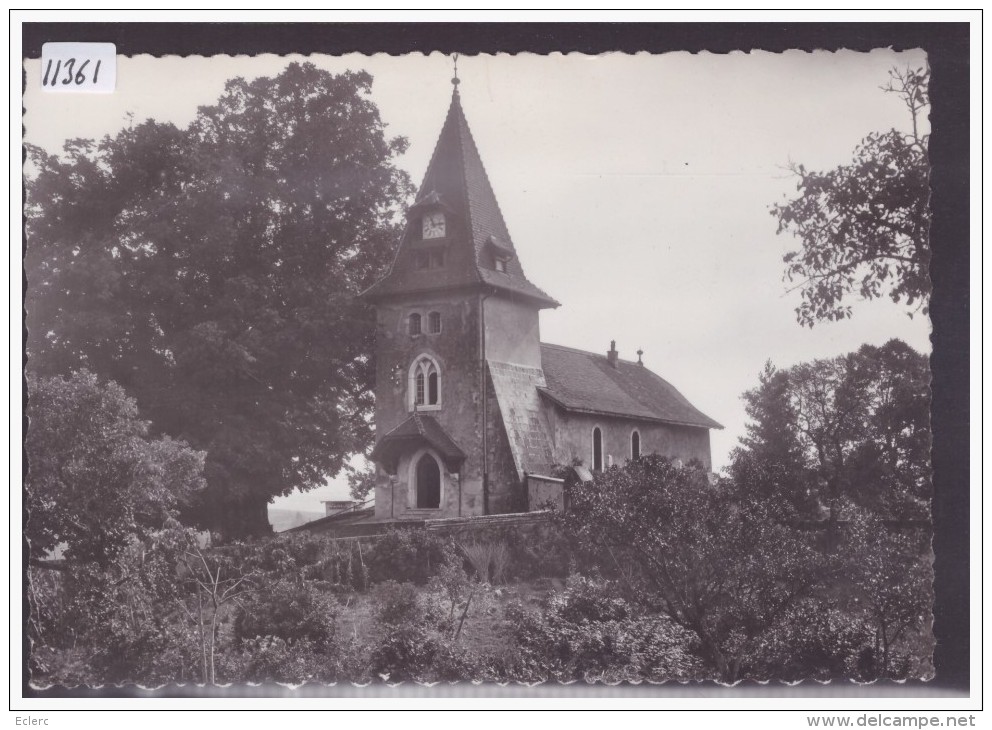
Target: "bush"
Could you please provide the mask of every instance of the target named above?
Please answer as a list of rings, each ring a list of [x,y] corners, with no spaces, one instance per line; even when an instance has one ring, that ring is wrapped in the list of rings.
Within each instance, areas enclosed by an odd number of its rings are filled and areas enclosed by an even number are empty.
[[[300,640],[308,640],[319,650],[326,650],[332,646],[335,634],[336,618],[336,604],[333,598],[317,591],[309,582],[300,582],[286,578],[278,581],[256,595],[254,600],[238,609],[234,623],[234,635],[237,640],[254,639],[269,636],[280,638],[291,644]]]
[[[309,681],[326,681],[328,673],[327,659],[319,654],[313,642],[306,638],[290,643],[280,637],[266,636],[243,641],[237,669],[235,670],[241,681],[254,682],[279,682],[293,684],[300,684]]]
[[[390,625],[395,625],[418,622],[423,613],[420,604],[418,591],[412,583],[400,583],[390,580],[377,585],[372,589],[371,598],[375,617],[378,621]]]
[[[785,681],[798,681],[809,679],[824,681],[841,678],[855,678],[865,681],[875,680],[871,630],[855,617],[817,600],[810,600],[804,602],[788,613],[761,645],[751,666],[743,668],[747,676],[757,679],[777,679]]]
[[[518,654],[509,660],[505,669],[511,678],[525,681],[546,680],[569,681],[580,679],[609,681],[655,679],[688,679],[702,677],[702,667],[693,652],[691,637],[664,616],[639,614],[607,583],[582,579],[571,583],[564,593],[552,593],[543,611],[525,607],[518,603],[509,605],[505,613],[509,630],[515,638]]]
[[[97,644],[89,662],[90,672],[88,683],[133,683],[149,686],[186,681],[202,681],[195,637],[183,626],[177,623],[169,626],[165,631],[162,627],[143,622],[135,627],[115,621],[107,628],[107,632]]]
[[[32,643],[32,653],[40,659],[31,663],[33,683],[94,684],[133,682],[149,685],[202,679],[193,631],[176,602],[177,555],[192,538],[190,533],[171,521],[163,530],[148,533],[142,540],[133,536],[108,566],[102,567],[95,563],[75,563],[69,570],[31,569],[29,586],[30,614],[28,628]]]
[[[549,600],[549,613],[558,615],[562,620],[572,623],[618,621],[630,618],[632,614],[632,608],[619,593],[613,584],[580,576],[570,579],[565,592],[552,594]]]
[[[57,647],[68,646],[72,644],[75,629],[67,610],[72,598],[71,588],[73,582],[64,578],[61,571],[32,567],[28,571],[28,594],[30,602],[30,612],[29,619],[25,627],[30,637],[36,644]]]
[[[352,681],[366,673],[391,681],[452,681],[472,679],[479,675],[477,656],[452,640],[453,616],[456,604],[461,597],[461,587],[468,584],[461,566],[442,565],[441,574],[431,579],[429,591],[422,592],[412,583],[400,583],[390,580],[374,585],[371,591],[370,599],[379,628],[372,646],[365,649],[367,665],[356,654],[353,647],[342,655],[342,669]]]
[[[434,682],[439,681],[464,681],[481,678],[480,663],[476,654],[454,643],[442,636],[423,628],[414,628],[385,636],[374,648],[371,654],[371,670],[373,674],[391,682],[406,681]]]
[[[437,574],[430,579],[427,589],[427,595],[429,599],[439,604],[442,614],[447,613],[446,621],[453,627],[456,617],[456,610],[460,608],[467,613],[468,606],[466,604],[473,595],[473,587],[461,565],[451,563],[442,567]]]
[[[378,622],[387,626],[392,630],[414,628],[437,628],[444,619],[444,611],[436,597],[431,594],[421,594],[413,583],[399,583],[395,581],[386,581],[373,587],[371,593],[371,602],[374,608],[374,616]]]
[[[452,540],[425,530],[409,529],[393,529],[374,542],[364,560],[368,568],[370,583],[377,583],[389,580],[400,581],[410,581],[418,585],[425,585],[441,566],[453,562],[460,562],[461,559]]]

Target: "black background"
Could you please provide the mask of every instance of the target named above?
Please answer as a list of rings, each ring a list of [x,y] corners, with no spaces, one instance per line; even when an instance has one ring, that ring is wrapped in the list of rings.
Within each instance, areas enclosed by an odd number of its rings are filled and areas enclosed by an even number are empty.
[[[931,177],[933,222],[931,230],[933,295],[931,300],[933,397],[932,412],[935,501],[934,508],[936,679],[930,683],[907,683],[898,693],[908,697],[927,693],[927,688],[968,692],[970,652],[969,357],[969,232],[969,26],[965,23],[413,23],[291,23],[26,23],[22,26],[24,57],[40,58],[42,44],[51,41],[115,42],[118,54],[187,55],[286,53],[457,53],[577,52],[591,54],[613,51],[657,53],[679,51],[724,53],[736,50],[867,50],[880,47],[926,50],[931,68]],[[172,687],[152,692],[123,688],[36,691],[27,686],[26,666],[22,684],[23,696],[278,696],[288,694],[273,687],[213,693],[209,689]],[[552,687],[507,692],[505,696],[556,696]],[[608,688],[571,686],[565,694],[592,696]],[[669,687],[640,686],[632,694],[672,694]],[[764,694],[763,688],[743,685],[744,694]],[[874,696],[886,688],[876,686],[857,696]],[[381,692],[368,687],[364,695],[389,696],[391,691]],[[426,694],[420,686],[401,694]]]

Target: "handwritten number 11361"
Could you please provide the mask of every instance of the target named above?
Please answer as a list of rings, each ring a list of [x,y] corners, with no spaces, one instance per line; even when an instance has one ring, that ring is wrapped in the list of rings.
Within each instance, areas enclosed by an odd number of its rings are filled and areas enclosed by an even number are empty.
[[[64,61],[60,59],[55,60],[53,65],[53,59],[49,59],[45,71],[42,83],[43,87],[48,86],[55,87],[60,84],[64,86],[74,85],[81,86],[88,82],[96,85],[99,76],[101,61],[97,60],[91,69],[92,76],[88,78],[87,69],[90,63],[90,59],[83,60],[77,67],[77,59],[70,58]]]

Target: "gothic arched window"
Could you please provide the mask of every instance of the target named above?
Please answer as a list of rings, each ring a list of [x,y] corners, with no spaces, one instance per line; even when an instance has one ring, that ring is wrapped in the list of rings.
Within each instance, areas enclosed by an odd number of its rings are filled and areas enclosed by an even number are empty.
[[[418,460],[416,468],[416,507],[423,509],[436,509],[440,507],[441,480],[441,470],[436,460],[430,453],[424,453]]]
[[[432,405],[436,405],[439,399],[438,386],[438,374],[435,369],[428,373],[427,384],[427,404]]]
[[[635,429],[631,434],[631,459],[636,460],[640,458],[641,452],[641,442],[639,431]]]
[[[422,331],[422,319],[420,313],[413,313],[409,315],[408,324],[408,333],[413,336],[420,335]]]
[[[429,313],[428,318],[428,332],[431,334],[439,334],[441,331],[441,313],[434,311]]]
[[[431,409],[441,407],[441,380],[439,368],[436,362],[430,356],[422,356],[416,361],[411,369],[411,401],[410,406],[411,410],[415,407]]]
[[[592,435],[593,459],[593,469],[600,472],[603,468],[603,456],[602,433],[601,429],[598,427],[594,427]]]

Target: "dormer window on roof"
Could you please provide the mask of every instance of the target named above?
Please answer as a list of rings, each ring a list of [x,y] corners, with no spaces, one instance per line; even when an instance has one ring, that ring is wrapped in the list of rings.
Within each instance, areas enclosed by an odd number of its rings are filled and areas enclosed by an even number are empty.
[[[507,273],[508,263],[514,256],[513,246],[492,235],[486,240],[486,247],[493,257],[493,264],[496,272]]]

